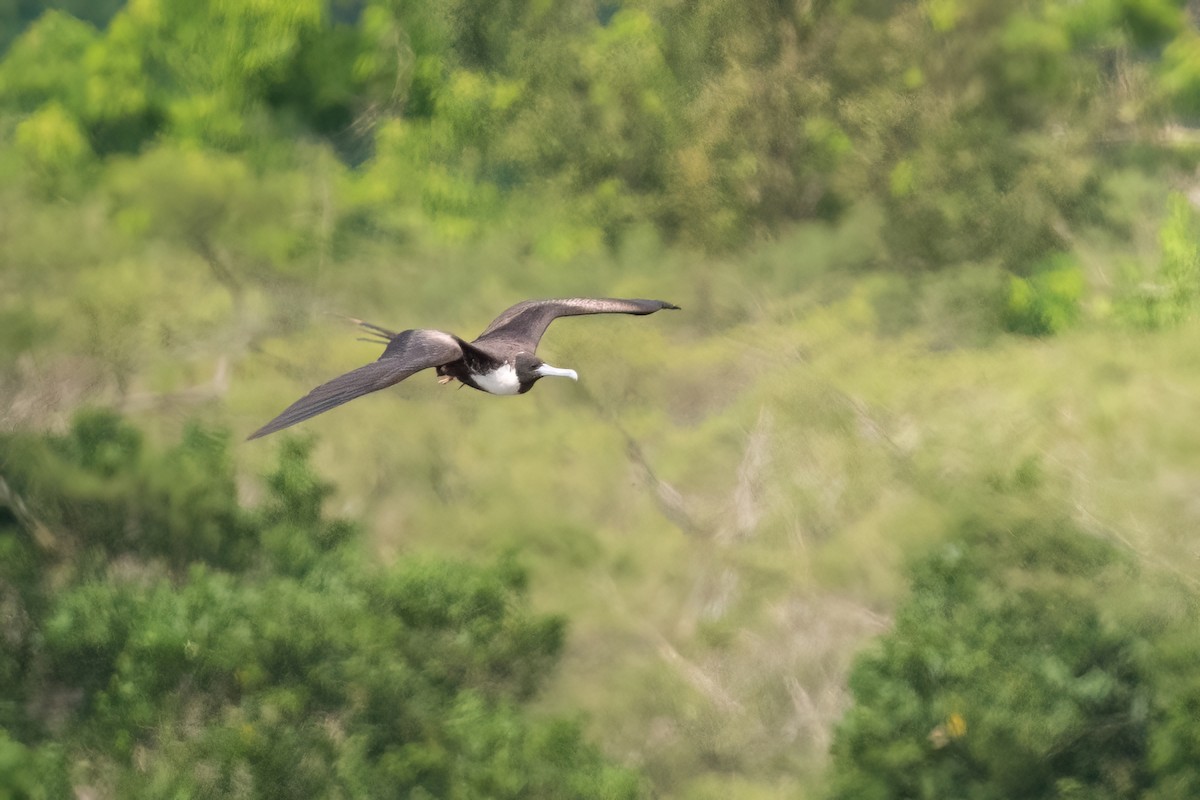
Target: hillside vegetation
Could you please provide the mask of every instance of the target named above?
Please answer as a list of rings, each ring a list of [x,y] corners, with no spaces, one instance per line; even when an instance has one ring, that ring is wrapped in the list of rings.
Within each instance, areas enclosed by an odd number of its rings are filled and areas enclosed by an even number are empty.
[[[495,797],[1173,798],[1200,795],[1197,638],[1200,308],[1200,35],[1193,5],[1174,0],[626,3],[343,0],[20,2],[0,6],[0,501],[0,796]],[[540,354],[581,374],[509,400],[437,385],[430,372],[262,441],[238,442],[311,387],[378,356],[340,315],[474,336],[503,308],[529,296],[661,297],[682,312],[557,321]]]

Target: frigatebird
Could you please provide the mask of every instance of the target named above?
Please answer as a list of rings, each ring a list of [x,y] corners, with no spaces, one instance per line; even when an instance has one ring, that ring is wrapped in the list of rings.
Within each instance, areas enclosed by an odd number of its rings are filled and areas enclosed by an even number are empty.
[[[647,315],[663,309],[679,309],[673,304],[658,300],[598,298],[565,298],[522,301],[503,312],[471,343],[449,332],[431,329],[415,329],[395,332],[361,320],[352,320],[378,337],[372,340],[387,346],[379,359],[318,386],[247,438],[255,439],[290,426],[366,394],[389,387],[422,370],[434,367],[441,383],[457,380],[468,386],[495,395],[525,394],[541,377],[567,377],[578,380],[576,371],[549,366],[534,353],[548,325],[558,317],[607,313]]]

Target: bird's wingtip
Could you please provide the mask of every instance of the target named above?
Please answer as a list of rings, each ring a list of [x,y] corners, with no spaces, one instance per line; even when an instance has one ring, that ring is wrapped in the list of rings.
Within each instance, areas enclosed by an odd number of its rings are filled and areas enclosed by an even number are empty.
[[[274,420],[264,425],[246,437],[245,441],[250,441],[261,438],[288,426],[284,425],[277,425],[277,420]]]

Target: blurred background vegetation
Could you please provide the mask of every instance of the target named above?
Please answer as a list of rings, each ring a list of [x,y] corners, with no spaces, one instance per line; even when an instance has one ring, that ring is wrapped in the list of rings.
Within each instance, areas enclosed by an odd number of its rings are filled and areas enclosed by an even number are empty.
[[[1200,351],[1200,6],[1178,0],[540,2],[453,0],[0,0],[0,797],[218,797],[1173,798],[1200,796],[1199,623]],[[353,314],[392,328],[437,327],[472,336],[503,308],[527,296],[656,296],[684,306],[676,316],[558,322],[542,353],[582,374],[510,402],[437,386],[427,375],[310,422],[296,436],[233,444],[312,386],[378,355],[330,312]]]

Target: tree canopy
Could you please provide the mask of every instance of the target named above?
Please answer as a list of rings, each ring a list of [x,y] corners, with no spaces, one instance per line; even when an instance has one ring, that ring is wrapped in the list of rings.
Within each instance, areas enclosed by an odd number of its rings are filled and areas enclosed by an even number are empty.
[[[635,775],[605,762],[569,721],[534,717],[524,708],[558,658],[564,635],[563,619],[531,614],[524,602],[525,573],[510,560],[483,567],[425,559],[388,569],[373,564],[358,546],[358,526],[323,515],[323,501],[330,490],[308,466],[308,447],[295,440],[285,447],[258,506],[239,505],[224,433],[193,427],[176,446],[161,451],[147,446],[136,430],[109,413],[82,414],[66,436],[6,435],[1,444],[0,593],[6,612],[4,655],[0,663],[0,794],[10,797],[61,797],[84,785],[114,796],[195,795],[296,797],[636,797],[641,787]]]

